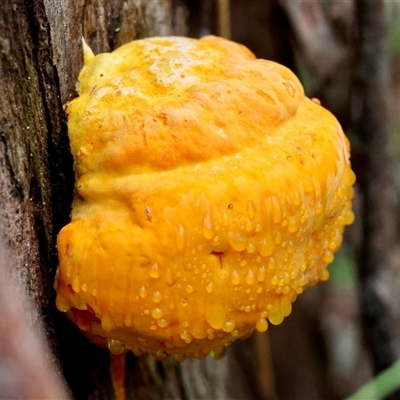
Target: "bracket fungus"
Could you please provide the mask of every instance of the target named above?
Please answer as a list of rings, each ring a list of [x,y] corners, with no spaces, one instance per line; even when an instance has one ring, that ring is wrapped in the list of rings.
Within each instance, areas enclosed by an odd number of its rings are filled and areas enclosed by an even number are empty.
[[[76,187],[70,223],[62,229],[58,237],[59,265],[55,283],[58,309],[66,313],[93,342],[106,346],[116,355],[130,349],[135,354],[150,353],[160,360],[172,354],[180,361],[189,356],[202,358],[211,353],[217,358],[232,341],[250,334],[255,329],[264,332],[270,324],[279,324],[291,311],[292,304],[305,287],[329,277],[326,267],[341,244],[344,227],[353,221],[351,202],[355,177],[349,162],[349,144],[337,120],[317,102],[306,97],[299,81],[289,69],[274,62],[258,59],[245,47],[222,38],[208,36],[199,40],[179,37],[153,38],[134,41],[110,53],[95,55],[84,45],[84,65],[77,85],[79,96],[67,105],[69,136],[75,163]]]

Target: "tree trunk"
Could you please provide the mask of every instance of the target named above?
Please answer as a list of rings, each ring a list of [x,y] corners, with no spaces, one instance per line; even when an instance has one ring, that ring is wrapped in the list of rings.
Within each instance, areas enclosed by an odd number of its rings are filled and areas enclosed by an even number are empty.
[[[66,396],[57,378],[65,379],[71,395],[78,399],[95,398],[114,398],[108,366],[108,351],[92,345],[55,309],[53,284],[57,261],[55,242],[58,231],[68,222],[74,179],[63,106],[74,93],[77,76],[82,66],[82,50],[81,37],[84,37],[95,53],[109,51],[131,40],[156,35],[185,35],[187,10],[179,1],[165,0],[5,0],[0,9],[0,192],[1,199],[0,222],[1,239],[4,244],[5,266],[12,282],[25,289],[27,300],[23,300],[19,319],[24,323],[17,324],[4,317],[0,327],[28,338],[34,325],[43,324],[51,350],[46,357],[50,366],[35,361],[30,368],[38,368],[41,379],[33,380],[31,385],[50,387],[50,381],[54,381],[61,398]],[[202,399],[225,398],[223,378],[226,362],[207,359],[200,361],[189,360],[182,364],[171,361],[161,363],[145,356],[139,358],[129,355],[127,362],[129,372],[126,381],[127,397],[132,399],[193,398]],[[0,379],[0,395],[5,393]],[[2,284],[7,286],[9,282],[2,278]],[[0,357],[3,349],[0,343]]]

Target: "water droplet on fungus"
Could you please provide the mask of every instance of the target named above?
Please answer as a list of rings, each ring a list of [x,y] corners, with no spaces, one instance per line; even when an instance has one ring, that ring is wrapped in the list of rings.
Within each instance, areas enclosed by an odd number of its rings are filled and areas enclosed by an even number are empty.
[[[240,251],[238,252],[245,250],[247,246],[247,241],[246,237],[240,234],[236,234],[230,231],[228,233],[228,240],[230,244],[235,251]]]
[[[154,263],[150,269],[149,272],[149,276],[156,279],[160,277],[160,269],[157,263]]]
[[[168,326],[168,322],[164,319],[159,319],[157,322],[158,326],[162,328],[164,328]]]
[[[274,325],[278,325],[283,322],[284,316],[281,308],[275,308],[271,310],[268,317],[270,322]]]
[[[226,321],[226,314],[224,309],[216,307],[211,308],[213,309],[208,310],[206,314],[206,318],[207,322],[211,325],[212,328],[217,329],[222,329]]]
[[[231,320],[229,321],[227,321],[224,326],[223,329],[226,332],[232,332],[234,330],[235,326],[235,322]]]
[[[250,269],[247,274],[245,278],[247,284],[249,285],[253,285],[255,283],[256,279],[254,273],[252,269]]]
[[[263,265],[259,267],[257,274],[257,280],[260,282],[264,281],[266,276],[266,269],[264,265]]]
[[[273,252],[274,246],[274,242],[272,238],[273,237],[267,236],[265,237],[257,243],[257,249],[260,253],[261,255],[265,257],[270,256]]]
[[[145,298],[146,297],[148,293],[147,294],[147,290],[145,286],[142,286],[139,291],[139,295],[141,298]]]
[[[240,283],[241,279],[240,274],[235,270],[233,270],[231,276],[231,281],[233,285],[238,285]]]
[[[153,302],[157,303],[161,301],[162,299],[162,294],[158,291],[154,292],[154,293],[152,297]]]
[[[160,319],[164,314],[163,310],[160,308],[154,308],[151,312],[151,316],[155,319]]]
[[[267,320],[261,317],[261,318],[258,319],[256,323],[256,328],[258,332],[264,332],[268,329],[268,325]]]
[[[125,344],[122,342],[116,339],[108,339],[108,347],[111,353],[117,355],[124,353],[125,349]]]

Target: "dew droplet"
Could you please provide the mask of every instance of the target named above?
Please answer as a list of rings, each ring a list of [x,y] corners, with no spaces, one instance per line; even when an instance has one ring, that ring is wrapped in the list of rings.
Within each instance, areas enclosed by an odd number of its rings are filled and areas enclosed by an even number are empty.
[[[346,225],[350,225],[354,222],[355,218],[354,213],[351,209],[349,209],[345,211],[343,215],[344,220],[344,224]]]
[[[246,249],[247,245],[247,241],[246,237],[240,234],[235,234],[229,230],[228,235],[228,240],[230,244],[235,251],[242,251]]]
[[[252,311],[252,307],[251,305],[247,305],[244,307],[244,311],[247,313],[251,312]]]
[[[265,332],[268,328],[268,324],[265,318],[259,318],[256,323],[256,328],[258,332]]]
[[[164,319],[162,319],[164,318],[160,319],[157,321],[157,325],[162,328],[166,328],[164,327],[168,326],[168,322]]]
[[[299,285],[301,286],[305,286],[308,282],[308,280],[305,275],[301,275],[299,281]]]
[[[235,270],[233,270],[231,276],[231,281],[233,285],[238,285],[240,282],[241,278],[239,273]]]
[[[164,313],[162,309],[157,307],[158,308],[154,308],[151,312],[151,316],[155,319],[160,319],[163,315]]]
[[[223,329],[226,332],[232,332],[234,330],[235,326],[235,322],[231,320],[229,321],[227,321],[224,326]]]
[[[272,270],[276,269],[277,265],[277,263],[275,259],[276,258],[270,257],[268,259],[268,267],[271,271]]]
[[[255,283],[256,279],[254,273],[252,269],[250,269],[247,274],[245,278],[247,284],[249,285],[253,285]]]
[[[278,284],[279,280],[278,276],[276,275],[274,275],[271,279],[271,284],[275,286]]]
[[[185,289],[187,293],[192,293],[194,290],[193,286],[188,284]]]
[[[142,286],[139,291],[139,295],[141,298],[145,298],[146,297],[148,293],[147,294],[147,290],[145,286]]]
[[[160,269],[157,263],[154,263],[150,269],[149,272],[149,276],[156,279],[160,277]]]
[[[67,312],[71,307],[71,306],[68,300],[63,296],[59,294],[58,293],[56,300],[56,306],[59,311],[63,312]]]
[[[226,313],[224,309],[222,308],[216,307],[212,307],[214,308],[209,309],[207,313],[206,314],[206,318],[207,322],[211,325],[212,328],[217,329],[222,329],[225,324],[226,320]]]
[[[260,282],[264,281],[266,276],[266,270],[264,265],[261,265],[258,270],[257,273],[257,280]]]
[[[325,281],[328,280],[330,275],[328,269],[327,271],[326,269],[322,271],[320,278],[321,281]]]
[[[350,186],[351,186],[355,183],[356,179],[356,176],[352,169],[348,168],[345,174],[344,175],[344,181],[345,185]]]
[[[253,221],[249,220],[247,220],[245,227],[246,231],[248,232],[252,232],[254,228],[254,224]]]
[[[325,250],[322,256],[322,260],[326,263],[328,264],[332,262],[334,259],[334,255],[331,251],[327,250]]]
[[[271,236],[267,236],[265,237],[257,243],[257,249],[261,255],[265,257],[270,256],[273,252],[274,246],[274,242]]]
[[[281,308],[283,316],[286,317],[290,314],[292,310],[292,306],[291,301],[287,298],[283,298],[281,301]]]
[[[292,233],[294,233],[298,231],[299,227],[299,225],[295,217],[294,216],[290,216],[288,220],[288,231]]]
[[[254,252],[256,249],[255,245],[253,243],[249,242],[247,245],[246,249],[249,254],[254,253]]]
[[[186,331],[184,331],[180,336],[182,340],[184,340],[188,345],[192,340],[192,338],[190,334]]]
[[[268,317],[270,322],[274,325],[278,325],[283,322],[284,317],[283,313],[281,309],[282,308],[276,308],[278,309],[271,310]]]
[[[211,355],[213,358],[218,360],[219,359],[223,358],[226,354],[226,352],[227,352],[225,347],[221,346],[222,347],[218,347],[214,348],[211,352]]]
[[[162,297],[162,293],[161,295],[160,291],[156,291],[156,293],[155,291],[152,297],[153,302],[157,303],[161,301]]]
[[[209,293],[212,293],[213,292],[214,284],[213,282],[209,282],[206,287],[206,291]]]
[[[119,355],[125,352],[125,344],[122,342],[116,339],[108,339],[108,347],[111,353],[115,355]]]

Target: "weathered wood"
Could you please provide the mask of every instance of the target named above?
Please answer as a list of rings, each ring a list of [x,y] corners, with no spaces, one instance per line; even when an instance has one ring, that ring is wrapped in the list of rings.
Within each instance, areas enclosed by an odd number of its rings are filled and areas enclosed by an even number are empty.
[[[312,2],[304,2],[288,0],[276,0],[284,10],[290,21],[293,34],[293,39],[300,51],[300,55],[306,62],[302,69],[310,69],[311,79],[307,79],[308,95],[317,97],[322,102],[323,106],[329,109],[339,120],[345,130],[350,122],[350,91],[353,56],[353,32],[352,28],[354,16],[352,1],[344,2],[331,2],[328,16],[323,11],[323,3],[318,1]]]
[[[379,373],[391,365],[396,359],[389,327],[388,307],[381,293],[382,278],[390,272],[388,256],[389,231],[390,223],[387,218],[392,207],[388,190],[390,183],[387,148],[388,136],[388,50],[386,46],[386,20],[383,0],[371,2],[367,0],[356,0],[356,17],[358,32],[356,55],[358,61],[354,77],[354,87],[357,103],[356,103],[354,119],[364,157],[362,165],[358,171],[359,182],[362,199],[362,240],[359,257],[360,288],[362,305],[361,310],[365,338],[371,351],[375,373]]]

